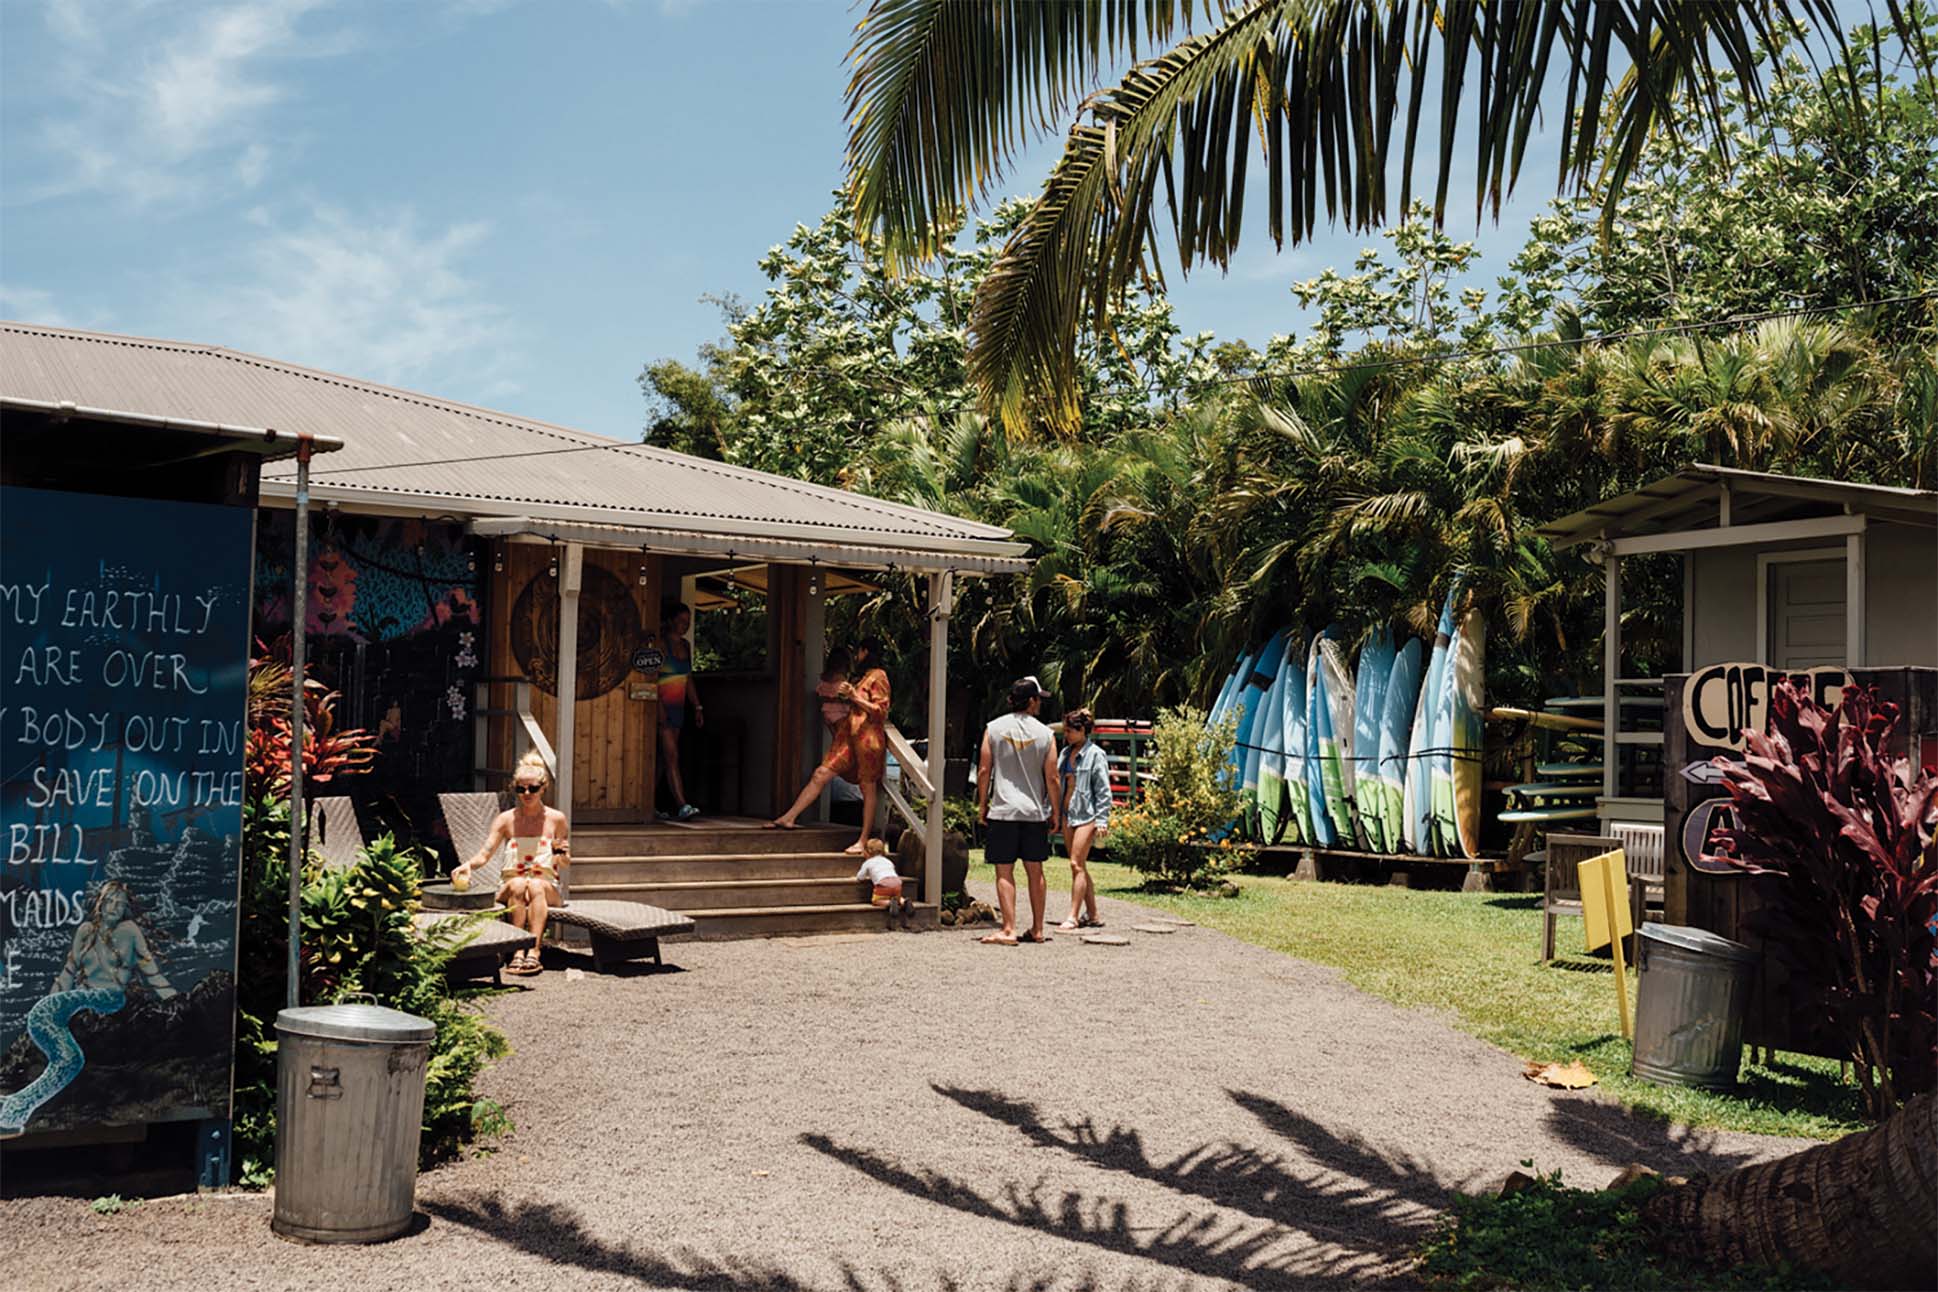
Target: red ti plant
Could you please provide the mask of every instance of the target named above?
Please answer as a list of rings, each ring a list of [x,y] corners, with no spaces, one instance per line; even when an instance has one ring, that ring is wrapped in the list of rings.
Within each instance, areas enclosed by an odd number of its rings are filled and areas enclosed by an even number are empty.
[[[249,682],[249,730],[245,747],[245,772],[253,790],[281,798],[289,795],[291,730],[289,697],[292,677],[286,649],[279,660],[274,649],[259,644],[259,655],[251,660]],[[306,678],[304,686],[305,714],[303,744],[304,791],[306,798],[337,777],[365,773],[375,758],[375,736],[363,729],[338,730],[335,711],[340,695],[312,678]]]
[[[1799,981],[1819,985],[1827,1017],[1850,1051],[1870,1114],[1880,1119],[1938,1082],[1938,967],[1934,951],[1934,924],[1938,922],[1938,775],[1887,753],[1900,711],[1864,687],[1849,688],[1834,712],[1813,701],[1808,692],[1783,681],[1772,697],[1768,732],[1747,732],[1743,764],[1717,759],[1733,802],[1734,822],[1712,834],[1713,859],[1752,873],[1784,877],[1765,928],[1771,947]]]

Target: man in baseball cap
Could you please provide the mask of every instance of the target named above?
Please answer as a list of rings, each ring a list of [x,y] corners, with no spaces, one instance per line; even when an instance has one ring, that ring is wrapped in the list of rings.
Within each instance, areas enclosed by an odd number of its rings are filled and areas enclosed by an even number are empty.
[[[1035,676],[1018,679],[1010,689],[1010,711],[987,724],[981,744],[978,779],[978,812],[987,829],[986,856],[995,868],[1002,929],[981,939],[985,944],[1008,945],[1049,941],[1045,928],[1046,887],[1042,866],[1049,854],[1049,830],[1060,787],[1053,735],[1037,716],[1050,696]],[[1025,865],[1032,911],[1032,926],[1020,939],[1016,933],[1016,889],[1013,865],[1020,859]]]

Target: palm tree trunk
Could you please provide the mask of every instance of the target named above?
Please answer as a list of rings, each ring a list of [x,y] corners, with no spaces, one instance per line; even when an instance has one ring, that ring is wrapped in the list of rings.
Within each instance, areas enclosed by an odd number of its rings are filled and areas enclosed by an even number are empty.
[[[1671,1246],[1719,1265],[1791,1265],[1823,1273],[1843,1287],[1933,1288],[1938,1280],[1938,1099],[1924,1092],[1880,1125],[1776,1161],[1749,1166],[1715,1180],[1699,1177],[1687,1185],[1665,1190],[1647,1203],[1644,1214],[1663,1233]]]

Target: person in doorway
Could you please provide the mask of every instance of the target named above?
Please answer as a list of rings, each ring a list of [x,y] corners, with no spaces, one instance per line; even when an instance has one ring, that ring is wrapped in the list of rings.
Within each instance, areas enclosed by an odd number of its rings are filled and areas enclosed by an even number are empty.
[[[910,907],[905,895],[905,884],[894,863],[887,855],[887,846],[881,838],[870,838],[864,846],[861,865],[854,878],[871,885],[871,902],[886,909],[888,921],[891,928],[898,919],[905,930],[910,927]]]
[[[995,868],[1002,928],[980,939],[983,943],[1008,946],[1049,941],[1044,930],[1046,887],[1042,866],[1049,854],[1049,832],[1061,792],[1054,738],[1038,716],[1048,695],[1033,676],[1018,680],[1010,690],[1010,712],[987,724],[980,748],[978,778],[978,817],[986,828],[986,856]],[[1013,865],[1020,859],[1025,867],[1032,911],[1031,929],[1019,938],[1016,932],[1016,888]]]
[[[663,661],[658,681],[660,762],[665,782],[678,806],[675,814],[682,822],[698,816],[700,811],[691,803],[685,789],[681,767],[681,739],[690,711],[694,728],[705,726],[705,712],[692,675],[691,608],[677,601],[666,601],[661,610],[661,634],[663,641]]]
[[[1096,722],[1089,710],[1078,708],[1063,715],[1064,750],[1059,766],[1061,785],[1055,831],[1064,835],[1072,872],[1069,915],[1059,927],[1063,930],[1103,927],[1098,911],[1094,880],[1087,871],[1087,862],[1095,839],[1108,829],[1111,802],[1108,761],[1100,746],[1092,738]]]
[[[510,923],[533,934],[534,948],[517,952],[505,969],[509,974],[532,975],[542,971],[539,950],[551,908],[564,904],[557,877],[570,862],[569,825],[565,813],[543,803],[551,777],[540,754],[531,750],[521,760],[513,776],[515,807],[498,815],[480,852],[453,872],[454,883],[468,886],[470,871],[486,864],[494,850],[505,849],[495,901],[508,908]]]
[[[861,682],[837,685],[835,695],[849,704],[851,710],[846,728],[838,731],[833,745],[791,807],[771,823],[773,828],[794,829],[800,814],[819,797],[824,787],[837,777],[854,781],[862,788],[863,806],[859,839],[845,850],[849,855],[861,855],[873,834],[887,760],[886,724],[890,705],[890,683],[884,670],[878,666],[882,648],[879,638],[866,637],[851,649],[851,672],[861,672]]]

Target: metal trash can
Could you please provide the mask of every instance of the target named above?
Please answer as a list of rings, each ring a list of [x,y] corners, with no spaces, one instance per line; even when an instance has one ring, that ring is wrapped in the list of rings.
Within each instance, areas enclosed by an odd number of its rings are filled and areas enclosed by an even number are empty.
[[[416,1016],[369,1003],[284,1009],[275,1018],[279,1042],[278,1134],[272,1230],[285,1236],[315,1242],[376,1242],[404,1232],[412,1221],[427,1062],[435,1024]]]
[[[1638,988],[1631,1073],[1654,1082],[1724,1090],[1735,1085],[1741,1060],[1742,1032],[1758,957],[1749,947],[1698,928],[1644,923],[1637,936]]]

